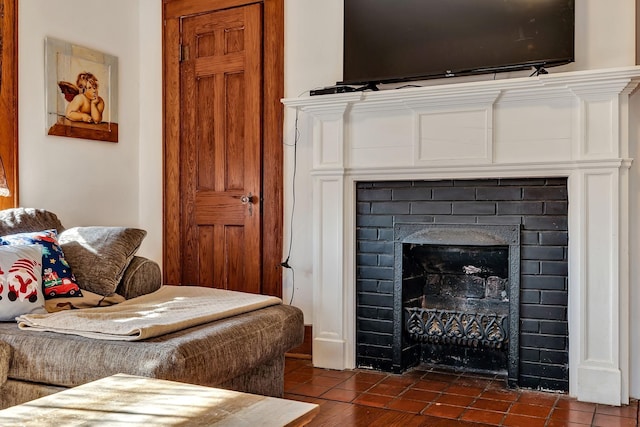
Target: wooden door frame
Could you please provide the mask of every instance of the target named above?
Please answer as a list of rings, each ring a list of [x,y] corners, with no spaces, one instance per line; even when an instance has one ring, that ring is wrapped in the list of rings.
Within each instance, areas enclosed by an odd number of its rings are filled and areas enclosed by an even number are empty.
[[[180,280],[181,247],[180,242],[180,106],[180,93],[179,46],[167,46],[167,40],[178,38],[181,18],[207,12],[252,4],[262,4],[264,37],[263,42],[263,90],[262,217],[262,293],[282,297],[282,270],[283,202],[283,107],[280,101],[284,95],[284,0],[163,0],[163,194],[163,284],[178,284]]]
[[[0,0],[0,14],[2,34],[2,64],[0,90],[0,133],[0,154],[6,174],[10,193],[9,197],[0,197],[0,210],[18,206],[18,79],[18,41],[17,32],[18,28],[17,17],[17,0]]]

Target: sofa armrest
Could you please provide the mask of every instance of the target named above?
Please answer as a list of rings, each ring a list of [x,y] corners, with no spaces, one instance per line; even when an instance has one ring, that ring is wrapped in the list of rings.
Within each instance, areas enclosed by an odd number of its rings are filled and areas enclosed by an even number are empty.
[[[11,363],[12,350],[11,346],[7,343],[3,341],[0,341],[0,388],[6,382],[8,374],[10,361]]]
[[[160,288],[162,281],[161,269],[157,263],[147,258],[138,256],[134,256],[124,273],[122,278],[116,290],[117,293],[128,299],[150,293]]]

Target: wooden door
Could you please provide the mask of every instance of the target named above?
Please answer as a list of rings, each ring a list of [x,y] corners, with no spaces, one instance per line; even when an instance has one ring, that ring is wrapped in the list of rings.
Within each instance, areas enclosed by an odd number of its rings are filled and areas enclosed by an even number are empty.
[[[260,293],[261,272],[260,187],[261,163],[261,5],[249,5],[183,19],[182,41],[181,94],[182,115],[181,147],[183,159],[181,167],[183,271],[182,283]]]
[[[266,159],[273,150],[275,133],[268,118],[280,117],[281,107],[275,109],[273,94],[273,58],[266,54],[271,37],[265,26],[265,16],[273,16],[273,0],[246,3],[241,0],[165,0],[164,62],[165,66],[165,133],[164,282],[171,284],[191,284],[281,296],[280,258],[281,254],[281,234],[275,240],[269,228],[275,226],[275,231],[281,233],[281,220],[274,221],[274,213],[281,217],[281,201],[272,198],[281,194],[281,180],[274,182],[273,171],[265,172],[275,159]],[[281,151],[275,160],[282,164]],[[275,171],[281,175],[281,165]]]

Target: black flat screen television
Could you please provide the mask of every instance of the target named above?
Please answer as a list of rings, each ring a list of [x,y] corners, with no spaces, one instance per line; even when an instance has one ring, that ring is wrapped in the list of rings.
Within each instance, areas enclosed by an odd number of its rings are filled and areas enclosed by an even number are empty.
[[[361,84],[365,85],[526,69],[540,69],[574,62],[575,0],[344,0],[344,58],[343,81],[337,84]]]

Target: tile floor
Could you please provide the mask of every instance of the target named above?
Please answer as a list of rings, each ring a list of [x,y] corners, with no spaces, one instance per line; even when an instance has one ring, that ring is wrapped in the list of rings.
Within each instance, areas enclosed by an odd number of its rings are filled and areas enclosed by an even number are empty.
[[[639,417],[637,400],[627,406],[617,407],[579,402],[562,394],[531,391],[505,389],[504,379],[497,376],[455,373],[444,369],[426,368],[415,369],[402,375],[388,374],[365,370],[337,371],[313,368],[310,360],[286,358],[285,382],[285,398],[320,404],[320,412],[308,426],[384,426],[475,427],[498,426],[531,427],[638,426]]]

